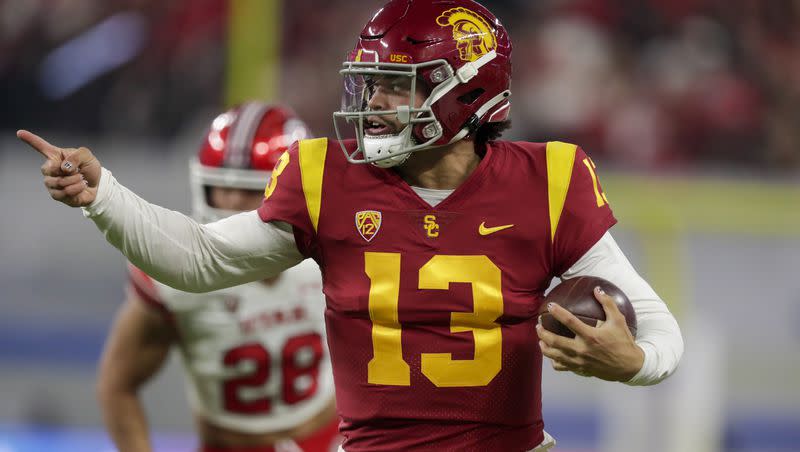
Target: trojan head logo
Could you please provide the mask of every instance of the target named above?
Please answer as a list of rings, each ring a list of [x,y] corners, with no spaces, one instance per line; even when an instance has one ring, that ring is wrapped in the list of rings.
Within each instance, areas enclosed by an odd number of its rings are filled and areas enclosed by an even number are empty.
[[[380,211],[368,210],[366,211],[360,211],[355,214],[355,225],[360,235],[368,242],[372,240],[379,231],[381,225],[382,215]]]
[[[437,19],[437,24],[441,26],[453,26],[453,37],[456,41],[460,59],[471,62],[476,60],[497,47],[495,36],[490,25],[483,17],[472,11],[462,7],[456,7],[443,12]]]

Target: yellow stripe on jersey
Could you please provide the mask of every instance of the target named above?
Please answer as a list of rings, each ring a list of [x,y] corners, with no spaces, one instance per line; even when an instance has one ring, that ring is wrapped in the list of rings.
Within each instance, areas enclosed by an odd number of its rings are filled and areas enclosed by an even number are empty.
[[[303,140],[299,142],[299,162],[303,189],[307,207],[312,224],[315,232],[317,231],[321,204],[322,185],[325,161],[327,149],[327,138],[320,138],[316,139]]]
[[[567,193],[570,183],[577,148],[576,145],[560,142],[548,142],[546,148],[549,212],[551,231],[551,241],[555,240],[554,239],[566,199]]]

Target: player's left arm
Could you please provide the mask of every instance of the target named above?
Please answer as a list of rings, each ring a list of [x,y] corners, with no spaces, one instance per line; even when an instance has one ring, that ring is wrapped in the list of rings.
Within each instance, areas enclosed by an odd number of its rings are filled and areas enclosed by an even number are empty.
[[[580,331],[574,339],[562,338],[539,327],[540,338],[544,344],[543,353],[552,359],[555,370],[570,370],[608,380],[622,381],[630,385],[651,385],[662,381],[676,370],[684,350],[684,344],[678,323],[665,304],[651,287],[634,269],[608,231],[598,242],[561,277],[567,279],[582,276],[595,276],[611,281],[629,297],[637,316],[637,334],[635,341],[628,330],[623,316],[608,295],[595,294],[604,307],[608,321],[598,328],[593,328],[584,324],[564,309],[554,305],[552,313],[558,320]]]
[[[683,342],[677,323],[663,302],[648,284],[639,276],[607,230],[616,222],[596,172],[595,164],[581,149],[562,144],[548,144],[548,171],[551,208],[558,192],[558,173],[550,168],[572,168],[569,172],[562,172],[561,186],[567,186],[562,209],[557,217],[551,217],[553,244],[553,271],[563,279],[586,275],[600,277],[612,282],[628,295],[637,314],[638,330],[635,340],[628,330],[623,316],[609,296],[595,292],[596,297],[606,312],[607,321],[599,328],[589,327],[565,310],[553,304],[551,311],[555,318],[572,329],[577,334],[575,339],[564,338],[539,328],[543,354],[553,360],[554,368],[614,381],[622,381],[632,385],[648,385],[657,383],[674,372],[683,353]]]

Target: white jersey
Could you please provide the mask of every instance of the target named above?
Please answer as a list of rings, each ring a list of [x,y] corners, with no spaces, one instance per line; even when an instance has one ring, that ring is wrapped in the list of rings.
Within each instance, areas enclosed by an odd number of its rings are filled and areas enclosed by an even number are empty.
[[[321,411],[332,399],[334,392],[331,366],[325,338],[324,312],[325,306],[319,269],[311,259],[281,273],[275,283],[255,282],[202,294],[183,292],[154,281],[140,270],[131,266],[131,287],[143,301],[158,308],[176,328],[187,381],[188,399],[194,411],[212,423],[236,431],[260,433],[289,429],[303,423]]]

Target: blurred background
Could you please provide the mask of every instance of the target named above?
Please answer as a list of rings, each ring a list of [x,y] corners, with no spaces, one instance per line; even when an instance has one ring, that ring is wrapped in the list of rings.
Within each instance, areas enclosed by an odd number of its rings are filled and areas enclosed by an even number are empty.
[[[613,231],[632,261],[668,303],[682,325],[688,348],[680,370],[656,388],[634,388],[545,371],[544,420],[563,452],[800,452],[800,106],[800,0],[484,0],[509,29],[514,43],[513,126],[503,138],[578,142],[597,162],[604,187],[620,224]],[[103,432],[94,397],[94,370],[111,318],[124,297],[125,261],[78,212],[51,201],[40,184],[40,157],[15,140],[13,131],[28,127],[61,146],[89,146],[120,181],[151,202],[189,212],[187,159],[197,150],[210,120],[226,107],[252,97],[289,103],[318,135],[333,135],[331,114],[340,104],[339,66],[361,28],[383,0],[0,0],[0,191],[4,208],[0,227],[0,452],[114,450]],[[178,366],[173,362],[144,393],[158,451],[190,450],[195,445]]]

